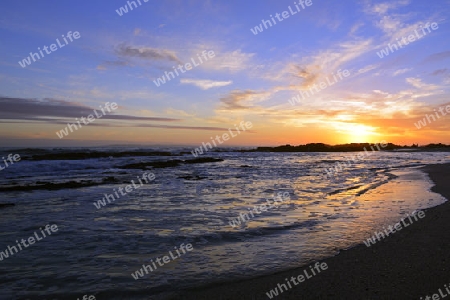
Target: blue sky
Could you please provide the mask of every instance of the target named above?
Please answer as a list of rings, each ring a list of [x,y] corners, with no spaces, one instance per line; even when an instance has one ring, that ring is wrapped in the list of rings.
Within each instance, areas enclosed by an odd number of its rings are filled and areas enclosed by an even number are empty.
[[[449,23],[450,0],[431,1],[405,0],[389,1],[350,1],[312,0],[312,5],[255,35],[250,29],[273,16],[294,7],[294,1],[147,1],[121,16],[115,11],[127,5],[127,1],[91,1],[83,3],[44,0],[40,1],[3,1],[0,28],[1,45],[0,102],[2,106],[0,134],[2,146],[82,145],[119,143],[196,145],[228,130],[241,121],[252,121],[252,130],[229,141],[226,145],[271,145],[316,142],[334,143],[387,141],[397,143],[450,142],[448,131],[450,127],[449,117],[445,116],[418,130],[413,124],[436,109],[449,105],[450,61]],[[55,133],[105,102],[116,102],[120,108],[113,113],[121,117],[103,119],[83,127],[60,140]],[[79,31],[81,37],[23,68],[17,63],[39,48],[53,43],[69,32]],[[153,82],[175,66],[189,62],[204,51],[214,51],[214,57],[158,87]],[[347,70],[351,75],[292,106],[288,100],[340,71]],[[403,37],[407,37],[428,23],[436,23],[438,28],[383,58],[376,54]]]

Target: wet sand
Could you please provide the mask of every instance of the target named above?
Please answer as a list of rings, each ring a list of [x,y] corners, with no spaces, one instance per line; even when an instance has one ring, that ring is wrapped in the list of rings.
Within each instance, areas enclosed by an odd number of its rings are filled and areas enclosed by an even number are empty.
[[[280,294],[272,299],[417,299],[439,293],[440,288],[445,295],[444,285],[450,283],[450,201],[439,206],[425,210],[425,217],[417,221],[395,233],[388,236],[370,247],[362,244],[348,250],[341,251],[339,255],[322,261],[328,265],[328,269],[297,285],[291,284],[292,288]],[[266,293],[293,276],[297,278],[310,264],[303,267],[271,275],[238,282],[224,283],[192,290],[187,290],[172,299],[269,299]],[[450,164],[426,166],[424,169],[435,184],[432,190],[450,200]]]

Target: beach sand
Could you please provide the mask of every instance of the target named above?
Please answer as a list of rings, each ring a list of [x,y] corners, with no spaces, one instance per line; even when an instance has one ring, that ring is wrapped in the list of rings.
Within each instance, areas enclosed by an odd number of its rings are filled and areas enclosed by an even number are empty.
[[[362,244],[348,250],[341,251],[339,255],[323,260],[328,265],[328,269],[296,286],[291,283],[292,288],[280,294],[273,299],[419,299],[427,295],[431,296],[441,290],[445,293],[444,284],[450,284],[450,201],[439,206],[425,210],[425,217],[414,222],[410,225],[369,247]],[[225,283],[207,287],[184,291],[174,299],[269,299],[266,293],[275,288],[278,283],[285,283],[285,278],[298,277],[309,264],[303,267],[271,275],[238,282]],[[432,190],[450,200],[450,164],[423,167],[435,184]]]

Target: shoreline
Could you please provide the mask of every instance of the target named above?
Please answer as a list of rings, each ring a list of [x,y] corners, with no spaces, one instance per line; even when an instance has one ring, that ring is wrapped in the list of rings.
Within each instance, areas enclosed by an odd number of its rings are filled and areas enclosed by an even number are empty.
[[[332,299],[416,299],[435,294],[446,284],[450,282],[450,246],[448,242],[450,238],[450,201],[425,210],[427,216],[419,222],[415,223],[369,247],[362,243],[347,250],[341,250],[338,255],[319,261],[327,263],[328,267],[327,271],[273,298],[276,299]],[[275,288],[278,283],[284,283],[286,278],[296,277],[307,265],[299,268],[237,282],[227,282],[201,287],[183,290],[171,299],[269,299],[266,293]],[[430,165],[420,168],[427,174],[434,184],[431,190],[450,200],[450,190],[448,184],[450,177],[450,163],[435,165]]]

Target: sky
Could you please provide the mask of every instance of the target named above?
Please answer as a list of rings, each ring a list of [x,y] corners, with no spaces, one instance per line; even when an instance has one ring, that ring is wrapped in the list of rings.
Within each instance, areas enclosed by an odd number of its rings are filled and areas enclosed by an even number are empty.
[[[382,1],[360,0],[294,0],[260,1],[215,0],[56,1],[7,0],[2,2],[2,15],[0,19],[0,147],[124,145],[198,145],[231,131],[237,134],[219,146],[269,146],[289,144],[293,145],[322,142],[332,144],[385,141],[403,145],[436,143],[440,142],[450,144],[450,106],[449,90],[450,80],[450,0],[426,1],[412,0]],[[70,133],[67,123],[80,125]],[[244,130],[235,128],[240,124],[252,124]],[[116,110],[105,110],[113,103],[117,104]]]

